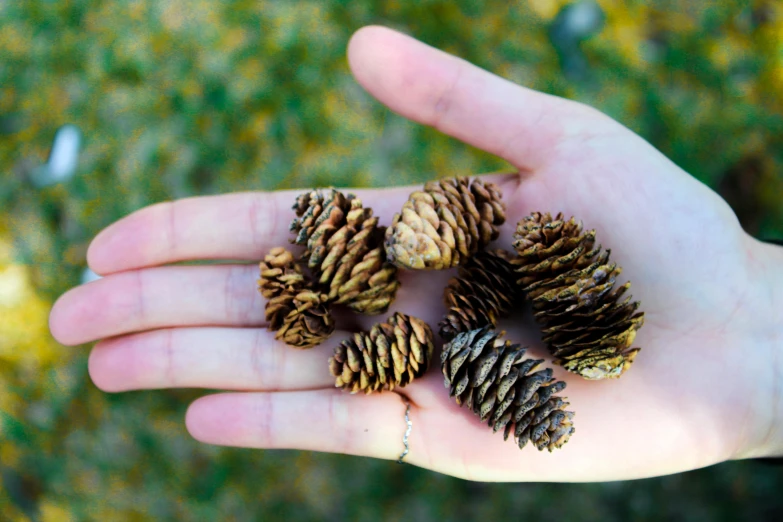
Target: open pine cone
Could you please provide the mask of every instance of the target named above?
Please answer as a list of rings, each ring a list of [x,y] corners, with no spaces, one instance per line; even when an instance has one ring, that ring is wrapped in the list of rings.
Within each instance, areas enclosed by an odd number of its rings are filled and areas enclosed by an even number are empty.
[[[549,214],[535,213],[518,222],[514,246],[519,256],[511,261],[516,267],[520,285],[533,304],[534,317],[542,326],[545,341],[550,351],[566,369],[589,379],[617,378],[629,368],[639,350],[631,347],[638,329],[644,324],[644,313],[637,313],[639,302],[631,302],[630,295],[621,301],[621,297],[630,287],[630,282],[617,286],[615,281],[621,270],[616,264],[609,262],[610,251],[595,245],[595,230],[583,232],[582,225],[573,218],[566,221],[560,213],[554,218]]]
[[[312,290],[310,281],[305,277],[302,267],[296,262],[292,253],[284,248],[278,247],[271,250],[260,264],[260,278],[258,282],[258,289],[267,300],[265,314],[269,329],[276,332],[276,339],[284,341],[288,345],[299,348],[309,348],[322,342],[334,332],[335,324],[324,297]]]
[[[291,224],[291,230],[297,234],[294,243],[306,246],[304,257],[313,271],[318,287],[327,297],[329,302],[345,304],[357,312],[372,315],[384,313],[395,298],[399,284],[396,267],[387,261],[382,243],[385,229],[378,226],[378,218],[372,216],[372,210],[362,206],[361,200],[352,195],[347,196],[332,188],[329,192],[311,191],[298,197],[293,208],[298,216]]]
[[[445,384],[460,406],[465,405],[495,432],[504,428],[504,441],[511,433],[521,450],[529,440],[538,450],[559,448],[567,442],[574,430],[572,423],[574,413],[563,409],[569,404],[565,399],[554,395],[566,387],[565,382],[554,380],[552,369],[536,370],[543,361],[525,357],[525,348],[501,339],[502,334],[485,327],[480,329],[460,333],[443,348],[441,360]]]
[[[412,193],[399,214],[395,215],[391,226],[386,231],[385,249],[388,259],[398,266],[411,269],[444,269],[463,264],[477,251],[484,248],[500,234],[498,228],[505,220],[505,208],[499,191],[495,185],[477,178],[459,177],[425,183],[424,190]]]
[[[521,292],[516,283],[517,276],[511,263],[512,255],[504,250],[478,252],[459,268],[459,276],[451,279],[444,293],[444,301],[449,311],[440,324],[440,335],[445,341],[449,341],[459,333],[477,329],[488,325],[495,327],[499,318],[508,314],[521,300]]]
[[[369,332],[356,333],[338,346],[329,361],[330,372],[336,379],[335,385],[354,393],[362,391],[368,394],[380,390],[392,390],[396,387],[404,387],[415,379],[425,374],[430,364],[434,349],[433,335],[429,326],[422,320],[396,312],[387,322],[374,325]]]

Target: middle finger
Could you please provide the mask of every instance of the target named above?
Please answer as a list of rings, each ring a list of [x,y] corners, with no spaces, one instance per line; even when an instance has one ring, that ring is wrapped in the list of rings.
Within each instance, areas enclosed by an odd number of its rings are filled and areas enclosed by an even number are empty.
[[[89,360],[89,370],[93,381],[100,389],[110,392],[165,388],[203,388],[228,390],[284,391],[329,388],[334,386],[334,379],[330,374],[327,361],[335,346],[351,334],[339,330],[323,345],[307,350],[292,349],[274,338],[274,333],[262,328],[206,328],[172,328],[139,333],[101,341],[94,347]]]
[[[172,266],[148,268],[110,275],[103,279],[77,287],[63,295],[55,304],[51,312],[50,327],[55,338],[65,345],[75,345],[129,333],[168,327],[189,326],[226,326],[241,327],[266,325],[264,310],[266,301],[257,290],[258,269],[257,265],[207,265],[203,266]],[[443,288],[454,271],[423,272],[401,270],[399,276],[402,286],[393,305],[387,313],[377,316],[365,316],[349,313],[354,327],[365,330],[398,310],[415,316],[429,323],[435,328],[444,311],[441,303]]]

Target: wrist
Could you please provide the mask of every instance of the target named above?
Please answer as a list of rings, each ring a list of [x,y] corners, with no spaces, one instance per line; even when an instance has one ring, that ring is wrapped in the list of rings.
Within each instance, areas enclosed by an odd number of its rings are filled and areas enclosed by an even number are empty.
[[[759,304],[758,339],[761,349],[758,353],[768,362],[769,380],[769,406],[756,447],[751,450],[752,456],[769,457],[783,457],[783,246],[770,243],[762,243],[754,240],[753,250],[758,270],[758,299]]]

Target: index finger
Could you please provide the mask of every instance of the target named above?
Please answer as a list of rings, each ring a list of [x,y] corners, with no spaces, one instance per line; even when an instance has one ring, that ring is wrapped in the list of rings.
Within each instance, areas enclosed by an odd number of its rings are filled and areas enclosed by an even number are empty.
[[[137,211],[111,225],[98,234],[91,244],[87,254],[88,264],[95,273],[105,275],[122,271],[190,260],[240,260],[257,261],[273,247],[287,245],[292,237],[288,227],[295,214],[290,208],[303,189],[274,192],[250,192],[188,198],[156,204]],[[420,186],[379,189],[340,189],[357,195],[366,207],[372,208],[382,224],[389,224],[394,213],[399,211],[410,193]],[[517,174],[495,174],[488,176],[488,180],[509,188],[516,184]]]

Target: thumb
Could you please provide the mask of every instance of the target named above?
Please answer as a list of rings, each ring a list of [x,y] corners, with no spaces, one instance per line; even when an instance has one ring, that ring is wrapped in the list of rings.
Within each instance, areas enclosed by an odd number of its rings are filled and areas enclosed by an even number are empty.
[[[351,69],[358,82],[371,94],[394,111],[411,120],[434,127],[444,133],[503,158],[521,169],[534,170],[544,162],[549,152],[568,136],[596,128],[596,115],[602,121],[612,121],[596,110],[578,103],[525,88],[503,79],[469,63],[388,28],[368,25],[354,34],[348,45],[348,58]]]

